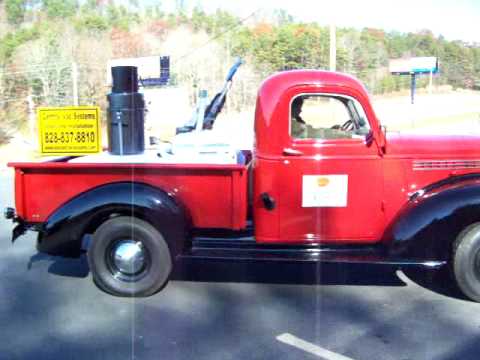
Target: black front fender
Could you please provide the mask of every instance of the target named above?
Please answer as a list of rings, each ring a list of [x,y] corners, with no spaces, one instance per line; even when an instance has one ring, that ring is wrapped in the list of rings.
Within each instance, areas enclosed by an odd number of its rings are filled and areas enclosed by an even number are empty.
[[[143,183],[120,182],[103,185],[90,190],[75,197],[55,211],[44,224],[40,231],[37,246],[39,251],[55,255],[78,256],[81,252],[81,240],[85,234],[93,233],[98,226],[110,217],[118,215],[135,216],[152,224],[164,235],[173,253],[176,254],[181,251],[189,228],[188,217],[184,208],[179,202],[170,195],[159,189]]]
[[[480,175],[476,177],[472,176],[465,178],[453,178],[418,192],[400,212],[387,229],[383,236],[383,241],[390,255],[400,257],[428,260],[448,260],[450,256],[452,243],[461,231],[470,224],[480,221]]]

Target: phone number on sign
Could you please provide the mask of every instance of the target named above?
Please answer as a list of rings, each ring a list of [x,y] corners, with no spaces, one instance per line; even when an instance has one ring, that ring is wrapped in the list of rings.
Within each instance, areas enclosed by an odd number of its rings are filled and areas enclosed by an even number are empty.
[[[96,138],[95,132],[91,131],[92,132],[80,131],[81,132],[75,131],[71,131],[69,132],[48,132],[44,133],[45,143],[53,143],[55,144],[59,143],[63,144],[74,143],[94,143]]]

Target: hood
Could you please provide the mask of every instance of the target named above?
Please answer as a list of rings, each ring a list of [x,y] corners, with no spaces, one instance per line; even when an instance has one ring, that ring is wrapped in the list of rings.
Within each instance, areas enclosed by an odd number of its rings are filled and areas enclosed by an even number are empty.
[[[399,156],[407,158],[415,158],[448,159],[470,159],[475,158],[480,159],[480,136],[448,135],[426,135],[387,133],[386,150],[386,156]]]

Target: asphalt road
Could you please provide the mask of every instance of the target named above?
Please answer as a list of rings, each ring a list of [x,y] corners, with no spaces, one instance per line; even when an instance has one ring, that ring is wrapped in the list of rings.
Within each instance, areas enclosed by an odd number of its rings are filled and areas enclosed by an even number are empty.
[[[366,359],[478,359],[480,351],[480,305],[464,300],[446,283],[438,282],[435,274],[409,272],[408,276],[393,269],[380,267],[255,264],[247,263],[182,263],[177,266],[173,279],[162,292],[145,299],[126,299],[109,296],[97,289],[92,282],[85,259],[62,259],[36,253],[34,233],[24,236],[12,246],[10,239],[11,224],[0,219],[0,359],[254,359]],[[12,204],[12,181],[2,169],[0,177],[0,208]]]

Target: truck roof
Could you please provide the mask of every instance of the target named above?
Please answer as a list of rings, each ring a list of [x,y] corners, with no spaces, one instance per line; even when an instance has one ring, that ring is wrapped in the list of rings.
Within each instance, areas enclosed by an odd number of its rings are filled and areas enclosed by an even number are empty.
[[[379,124],[370,102],[370,98],[366,89],[361,82],[354,77],[346,74],[336,72],[317,70],[294,70],[277,73],[269,77],[261,84],[257,98],[255,130],[256,136],[256,150],[262,154],[279,154],[285,145],[289,136],[289,124],[290,102],[293,97],[302,93],[329,93],[340,94],[353,97],[361,103],[368,118],[371,127],[376,135],[379,130]]]
[[[284,93],[285,91],[293,86],[297,86],[303,84],[308,85],[316,84],[323,87],[329,85],[334,86],[347,87],[356,90],[364,95],[368,97],[368,93],[362,83],[354,77],[343,73],[320,70],[291,70],[277,73],[267,78],[262,84],[259,90],[259,96],[263,95],[267,91],[273,88],[277,89],[280,93]]]

